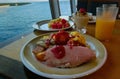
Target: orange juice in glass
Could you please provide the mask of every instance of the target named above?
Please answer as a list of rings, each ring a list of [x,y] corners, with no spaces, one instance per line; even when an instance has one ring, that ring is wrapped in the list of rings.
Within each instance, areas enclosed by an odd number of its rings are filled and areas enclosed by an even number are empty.
[[[96,21],[96,30],[95,34],[96,38],[98,38],[100,40],[107,40],[111,39],[112,35],[112,32],[114,27],[115,21],[113,20],[105,20],[98,18]]]
[[[118,10],[118,8],[116,7],[110,8],[106,7],[108,8],[104,8],[98,7],[96,13],[97,11],[97,16],[95,17],[97,17],[96,21],[95,36],[97,39],[102,40],[110,40],[112,37],[112,33],[115,25],[115,21]]]

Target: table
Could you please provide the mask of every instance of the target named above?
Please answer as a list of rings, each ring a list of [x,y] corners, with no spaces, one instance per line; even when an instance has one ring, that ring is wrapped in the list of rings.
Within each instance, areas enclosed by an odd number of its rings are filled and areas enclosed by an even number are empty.
[[[81,78],[77,78],[80,79],[120,79],[120,74],[119,76],[120,70],[120,20],[117,20],[116,23],[113,33],[113,36],[111,41],[107,42],[101,41],[105,46],[107,50],[108,57],[107,60],[103,66],[97,71],[91,74]],[[37,77],[33,77],[33,73],[32,73],[23,66],[21,62],[19,54],[21,48],[26,42],[35,37],[36,37],[41,34],[45,33],[47,32],[37,31],[39,30],[34,30],[33,33],[30,34],[8,45],[7,46],[0,49],[0,55],[7,57],[8,57],[8,60],[10,60],[10,59],[16,62],[17,62],[21,63],[21,66],[18,68],[21,68],[17,71],[23,71],[19,73],[22,73],[23,76],[22,79],[24,78],[25,79],[29,76],[25,76],[27,75],[23,73],[26,71],[27,71],[32,74],[29,78],[30,79],[31,76],[31,79],[35,78]],[[95,24],[88,24],[87,29],[88,30],[87,33],[88,34],[94,37],[95,29]],[[44,79],[46,78],[38,77]],[[15,75],[11,74],[12,75],[11,77]],[[8,74],[7,74],[7,75],[11,76]],[[73,29],[68,29],[71,30]],[[8,68],[9,69],[9,65]],[[1,70],[1,66],[0,68]],[[11,71],[7,71],[9,72]],[[17,68],[17,65],[16,66]]]

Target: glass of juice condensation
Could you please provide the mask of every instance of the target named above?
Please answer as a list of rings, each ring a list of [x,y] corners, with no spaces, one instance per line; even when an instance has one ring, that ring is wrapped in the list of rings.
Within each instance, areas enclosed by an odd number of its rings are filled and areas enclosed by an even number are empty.
[[[116,17],[118,12],[118,7],[112,6],[113,7],[109,6],[110,7],[106,6],[108,7],[97,7],[96,10],[96,21],[95,36],[96,38],[102,41],[108,41],[112,38],[112,34],[115,24]]]

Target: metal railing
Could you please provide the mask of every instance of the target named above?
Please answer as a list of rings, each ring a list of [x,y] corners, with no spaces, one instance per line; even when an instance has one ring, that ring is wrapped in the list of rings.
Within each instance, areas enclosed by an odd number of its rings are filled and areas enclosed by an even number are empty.
[[[61,15],[59,3],[59,0],[49,0],[50,5],[51,13],[53,19],[60,17]],[[74,13],[76,11],[75,0],[69,0],[70,2],[71,14],[71,16],[73,12]]]

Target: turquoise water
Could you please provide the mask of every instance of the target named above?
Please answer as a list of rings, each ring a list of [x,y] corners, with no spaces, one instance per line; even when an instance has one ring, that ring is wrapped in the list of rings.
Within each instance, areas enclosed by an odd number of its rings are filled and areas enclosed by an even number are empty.
[[[0,8],[0,47],[1,47],[9,43],[14,41],[22,36],[31,32],[35,29],[32,28],[33,23],[37,22],[41,20],[51,19],[52,18],[51,15],[49,4],[48,2],[33,2],[35,3],[31,3],[26,5],[18,6],[14,6],[2,8]],[[70,13],[70,9],[68,9],[69,5],[69,3],[67,0],[66,2],[62,2],[60,3],[62,14],[60,15],[70,15]],[[67,10],[68,10],[69,10],[68,12]]]

